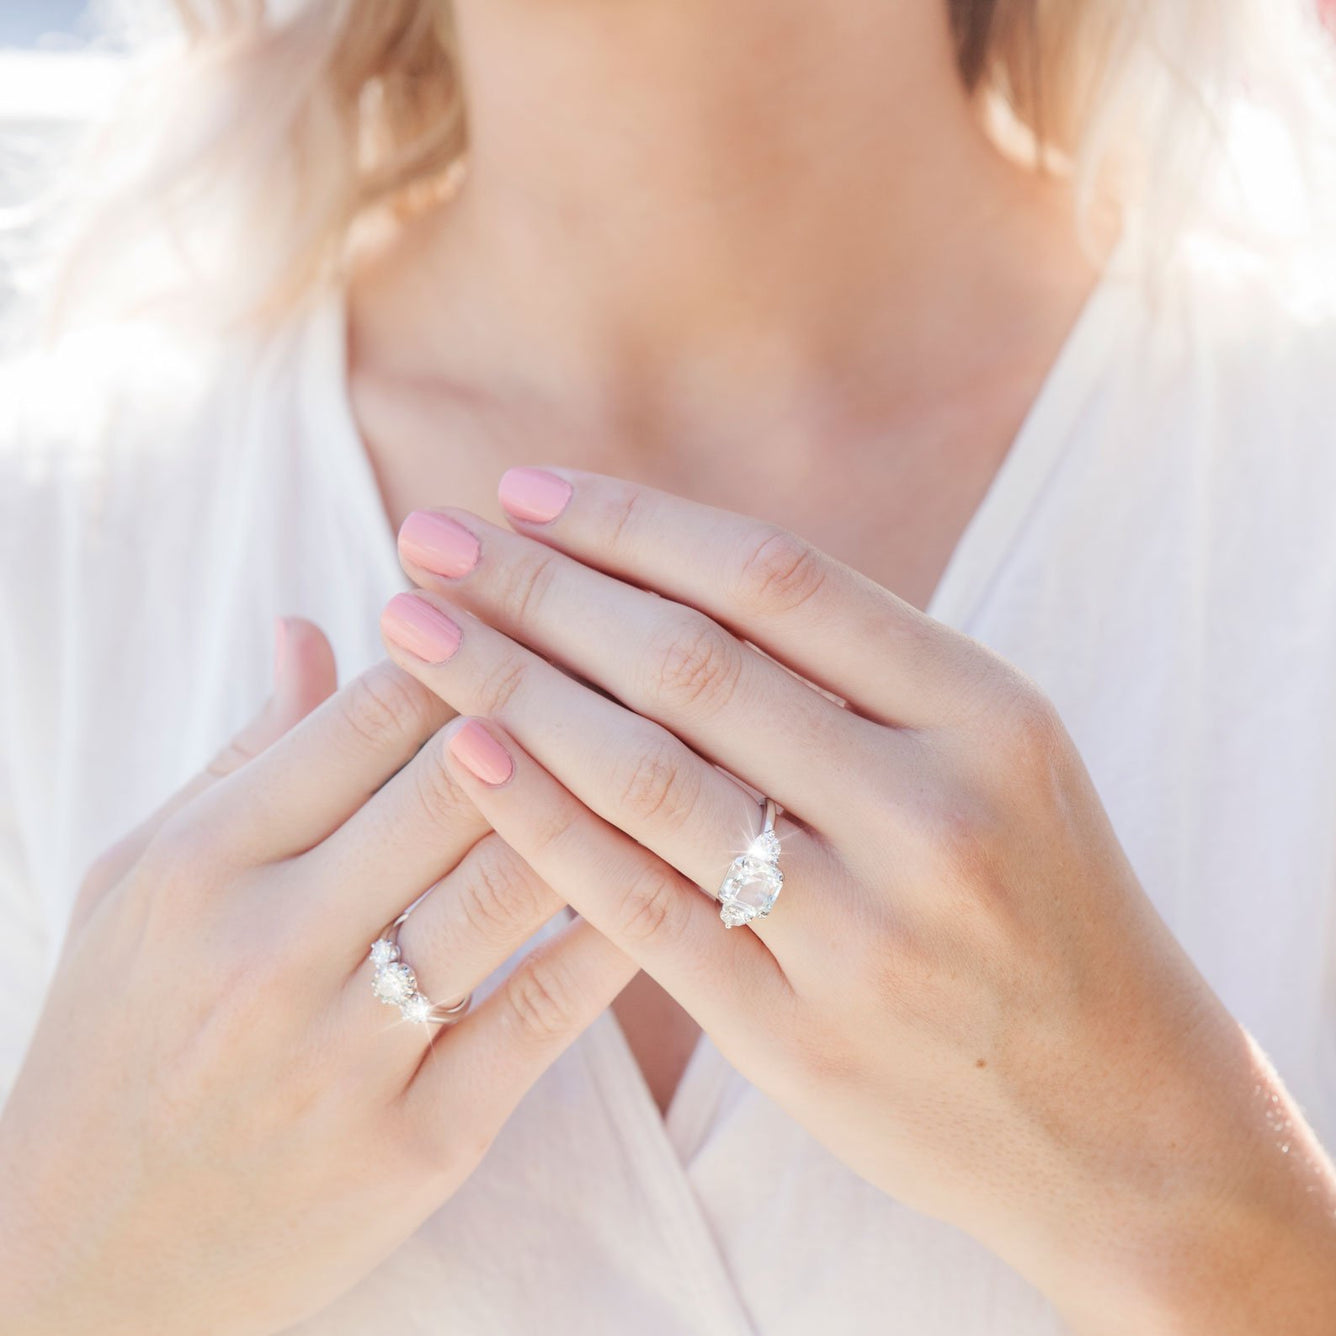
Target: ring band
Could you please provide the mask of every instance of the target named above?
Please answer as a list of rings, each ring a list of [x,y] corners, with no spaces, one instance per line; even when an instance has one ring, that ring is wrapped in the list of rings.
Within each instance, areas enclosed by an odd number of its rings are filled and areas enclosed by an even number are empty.
[[[398,941],[399,928],[414,906],[410,907],[385,928],[371,946],[369,956],[374,968],[371,985],[374,996],[387,1005],[399,1006],[403,1019],[445,1025],[456,1024],[467,1012],[473,1000],[471,991],[458,1001],[448,1006],[433,1003],[418,990],[415,972],[402,957]]]
[[[770,913],[783,885],[783,874],[778,863],[780,844],[773,828],[777,809],[773,799],[766,797],[762,800],[763,818],[762,829],[745,851],[734,859],[721,885],[718,897],[720,904],[720,917],[726,928],[751,922]]]

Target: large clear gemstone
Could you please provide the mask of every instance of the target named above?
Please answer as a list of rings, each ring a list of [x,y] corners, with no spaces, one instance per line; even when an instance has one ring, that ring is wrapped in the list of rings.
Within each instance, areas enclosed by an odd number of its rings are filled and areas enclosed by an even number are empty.
[[[722,906],[720,916],[726,927],[739,926],[748,922],[749,916],[747,912],[736,905],[729,903]]]
[[[416,990],[416,981],[412,969],[402,962],[392,963],[377,971],[372,986],[374,995],[383,1002],[394,1004],[401,1004],[411,997]]]
[[[735,910],[745,914],[745,921],[768,914],[782,887],[782,874],[775,864],[745,856],[735,860],[721,889],[720,900],[723,906]]]
[[[420,993],[415,993],[402,1004],[402,1013],[405,1018],[414,1021],[425,1022],[429,1019],[432,1009],[432,1002]]]

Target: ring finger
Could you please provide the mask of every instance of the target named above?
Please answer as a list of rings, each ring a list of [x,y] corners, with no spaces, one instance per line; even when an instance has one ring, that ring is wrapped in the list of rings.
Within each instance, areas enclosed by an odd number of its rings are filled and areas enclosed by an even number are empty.
[[[494,832],[475,843],[459,863],[415,901],[398,931],[399,960],[412,971],[417,992],[443,1008],[468,997],[469,1003],[454,1020],[461,1020],[483,997],[472,997],[495,971],[566,907],[564,901]],[[383,1054],[387,1030],[402,1031],[395,1045],[413,1056],[434,1038],[434,1032],[452,1023],[414,1023],[396,1006],[381,1002],[371,988],[376,972],[368,952],[347,981],[340,1004],[343,1022],[353,1033],[369,1033]]]
[[[418,592],[397,595],[387,608],[382,623],[393,658],[460,713],[496,718],[544,768],[592,811],[649,848],[711,896],[715,895],[736,856],[745,852],[760,828],[757,804],[740,785],[660,725],[639,716],[585,686],[482,621],[454,609],[438,595]],[[775,824],[783,851],[785,873],[809,888],[832,884],[832,856],[819,836],[783,815]],[[810,894],[787,904],[782,895],[772,915],[756,925],[772,949],[781,950],[816,909]]]

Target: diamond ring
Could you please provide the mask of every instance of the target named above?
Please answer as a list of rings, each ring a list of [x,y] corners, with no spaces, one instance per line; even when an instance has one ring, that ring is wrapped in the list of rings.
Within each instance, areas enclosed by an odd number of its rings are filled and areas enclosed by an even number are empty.
[[[780,842],[773,829],[777,805],[767,796],[763,802],[764,819],[761,831],[751,842],[747,850],[735,858],[730,866],[719,891],[720,917],[726,927],[738,926],[769,914],[783,885],[783,874],[778,864]]]
[[[371,946],[369,957],[375,969],[371,984],[373,995],[385,1004],[398,1006],[404,1019],[439,1024],[453,1024],[461,1020],[471,1005],[472,991],[450,1006],[434,1004],[418,990],[415,973],[402,957],[398,942],[398,930],[413,906],[411,906],[380,934]]]

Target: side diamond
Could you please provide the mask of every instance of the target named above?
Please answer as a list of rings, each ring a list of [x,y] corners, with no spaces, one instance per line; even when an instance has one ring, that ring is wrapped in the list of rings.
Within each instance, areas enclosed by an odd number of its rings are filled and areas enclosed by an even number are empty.
[[[756,861],[773,863],[777,861],[780,853],[780,844],[778,838],[773,831],[764,831],[753,839],[746,854],[749,858]]]
[[[370,958],[373,964],[379,969],[399,959],[399,949],[395,943],[385,938],[381,938],[373,942],[370,953]]]

